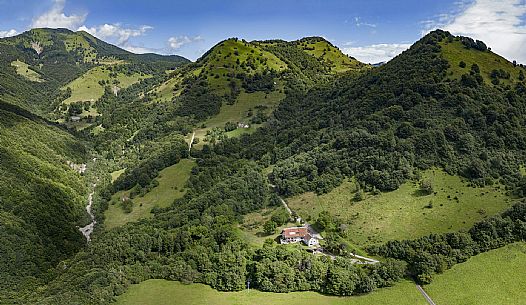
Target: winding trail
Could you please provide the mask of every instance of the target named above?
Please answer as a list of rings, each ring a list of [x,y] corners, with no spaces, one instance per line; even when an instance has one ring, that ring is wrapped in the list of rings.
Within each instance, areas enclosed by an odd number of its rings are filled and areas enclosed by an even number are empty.
[[[91,240],[90,235],[92,234],[96,221],[95,217],[92,211],[93,197],[95,191],[94,190],[97,184],[93,184],[92,188],[93,188],[92,192],[89,194],[88,199],[88,203],[86,207],[86,212],[90,215],[92,222],[87,225],[81,228],[79,228],[80,232],[85,236],[88,242]]]
[[[431,298],[420,285],[416,285],[416,287],[424,297],[429,304],[430,305],[436,305],[436,304]]]

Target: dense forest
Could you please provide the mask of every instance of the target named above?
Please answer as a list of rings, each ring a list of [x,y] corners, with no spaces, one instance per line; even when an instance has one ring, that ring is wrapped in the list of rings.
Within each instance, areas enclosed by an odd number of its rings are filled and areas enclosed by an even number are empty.
[[[469,52],[491,53],[484,43],[438,30],[423,37],[408,50],[381,67],[372,68],[347,57],[327,57],[335,48],[320,38],[308,38],[294,42],[274,41],[247,42],[233,38],[222,42],[196,62],[166,74],[175,59],[150,55],[137,58],[99,42],[98,54],[110,54],[131,62],[124,71],[146,73],[152,75],[115,94],[105,82],[103,96],[94,103],[101,114],[93,118],[90,126],[81,130],[70,129],[71,133],[22,108],[6,105],[1,109],[2,179],[6,177],[0,200],[0,233],[7,241],[0,250],[10,255],[0,260],[1,282],[13,287],[1,286],[0,303],[109,304],[131,284],[154,278],[204,283],[222,291],[240,291],[249,280],[254,288],[269,292],[314,291],[330,295],[347,296],[370,292],[408,277],[426,285],[437,274],[472,256],[526,238],[526,205],[521,201],[502,214],[477,223],[468,231],[435,234],[414,240],[392,241],[366,249],[369,253],[383,257],[378,265],[354,264],[349,251],[337,241],[343,233],[340,221],[323,213],[314,221],[326,236],[325,247],[338,257],[315,256],[296,246],[279,246],[269,238],[262,247],[253,247],[239,234],[239,225],[248,213],[281,205],[279,196],[287,197],[311,191],[320,194],[330,192],[347,178],[355,178],[363,191],[384,192],[395,190],[405,181],[418,178],[421,171],[435,167],[466,178],[472,187],[502,183],[510,195],[525,197],[526,181],[518,169],[525,163],[526,88],[522,66],[485,73],[483,62],[468,65],[445,59],[444,50],[458,42]],[[191,155],[195,160],[185,195],[167,207],[152,209],[152,217],[105,231],[104,212],[118,191],[151,189],[160,171]],[[247,93],[283,90],[286,96],[265,123],[253,133],[217,141],[189,150],[184,137],[220,112],[222,106],[235,104],[242,89]],[[81,163],[90,157],[100,158],[92,171],[98,176],[94,209],[98,222],[90,243],[85,243],[75,226],[86,223],[81,199],[89,180],[68,170],[66,161]],[[182,80],[174,86],[168,102],[156,102],[152,89],[175,79]],[[15,92],[27,85],[18,77],[13,86],[1,85],[0,92]],[[91,67],[91,61],[72,69],[69,79]],[[123,168],[127,170],[111,183],[109,172]],[[320,57],[310,54],[320,42],[323,46]],[[60,92],[43,88],[53,99]],[[15,248],[22,244],[26,257]],[[236,129],[231,121],[224,129]],[[76,56],[87,56],[81,48]],[[451,72],[460,67],[460,75]]]

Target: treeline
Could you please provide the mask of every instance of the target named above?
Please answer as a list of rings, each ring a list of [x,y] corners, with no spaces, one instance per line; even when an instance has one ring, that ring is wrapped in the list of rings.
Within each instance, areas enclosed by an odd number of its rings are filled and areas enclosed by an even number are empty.
[[[149,185],[155,177],[157,177],[159,171],[180,161],[180,159],[188,156],[188,147],[185,141],[181,139],[177,139],[172,143],[167,144],[148,158],[132,168],[131,170],[126,170],[114,183],[114,187],[115,191],[124,190],[128,190],[138,185],[141,187],[145,187]]]
[[[435,234],[413,240],[390,241],[383,245],[370,247],[368,251],[373,254],[403,260],[408,263],[408,271],[419,283],[429,284],[432,280],[434,274],[441,273],[456,264],[464,262],[474,255],[504,246],[510,243],[526,240],[526,201],[515,205],[500,215],[478,222],[467,232],[460,232],[440,234]]]
[[[267,125],[252,136],[226,141],[217,147],[218,152],[259,160],[263,164],[274,166],[270,177],[278,187],[280,193],[287,196],[310,191],[321,193],[327,192],[340,184],[342,177],[356,177],[361,184],[382,191],[396,190],[405,180],[415,178],[416,172],[434,167],[444,168],[448,173],[469,178],[474,185],[488,185],[499,179],[509,191],[518,194],[520,181],[519,165],[525,163],[526,133],[524,121],[526,114],[526,92],[524,83],[520,82],[513,86],[494,86],[484,83],[477,64],[458,81],[447,80],[446,73],[450,63],[443,59],[439,42],[452,36],[447,32],[435,31],[423,38],[408,50],[381,67],[372,70],[359,77],[344,76],[336,79],[333,84],[305,92],[288,87],[286,99],[282,102]]]

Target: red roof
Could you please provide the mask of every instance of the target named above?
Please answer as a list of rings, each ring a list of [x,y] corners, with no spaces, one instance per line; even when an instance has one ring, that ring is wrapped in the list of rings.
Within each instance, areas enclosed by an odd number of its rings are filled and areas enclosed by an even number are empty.
[[[298,237],[302,238],[308,235],[308,231],[306,227],[294,227],[290,228],[287,228],[283,229],[282,234],[283,237],[286,238],[294,238]]]

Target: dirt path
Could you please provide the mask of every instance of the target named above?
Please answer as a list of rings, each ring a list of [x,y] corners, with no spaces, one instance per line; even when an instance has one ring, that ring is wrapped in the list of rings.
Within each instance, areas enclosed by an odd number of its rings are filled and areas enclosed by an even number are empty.
[[[92,192],[89,194],[88,199],[88,203],[86,207],[86,212],[90,215],[92,222],[87,225],[81,228],[79,228],[80,232],[85,236],[88,242],[91,240],[90,236],[93,231],[96,222],[94,214],[92,213],[92,209],[94,190],[97,184],[93,184],[92,188],[93,188]]]
[[[436,304],[420,285],[416,285],[416,287],[424,297],[429,304],[430,305],[436,305]]]
[[[189,145],[189,155],[188,155],[190,158],[190,154],[192,146],[195,136],[195,131],[194,131],[190,140]]]

